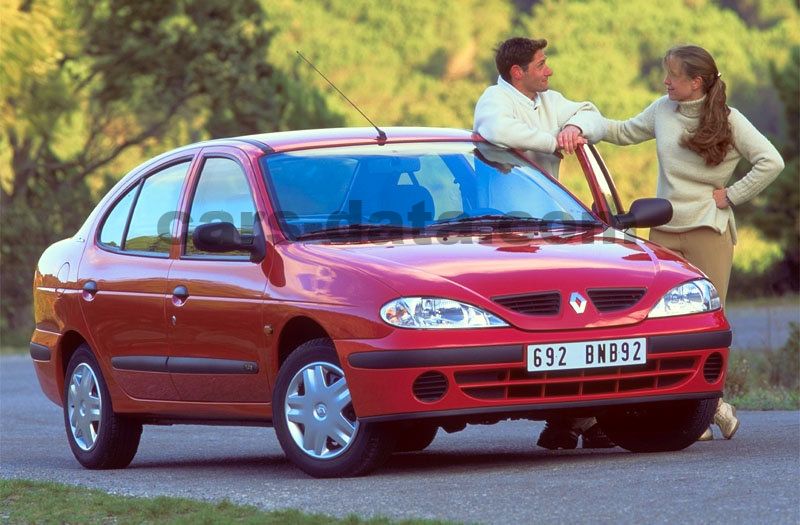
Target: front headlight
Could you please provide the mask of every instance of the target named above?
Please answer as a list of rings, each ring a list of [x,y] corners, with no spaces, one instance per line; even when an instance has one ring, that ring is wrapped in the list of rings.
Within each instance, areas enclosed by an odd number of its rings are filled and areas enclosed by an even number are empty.
[[[718,310],[721,306],[719,295],[711,282],[705,279],[691,281],[675,287],[666,293],[649,313],[648,318],[654,318],[683,315]]]
[[[509,326],[503,320],[492,314],[481,309],[464,303],[442,298],[420,297],[402,297],[389,302],[382,307],[380,313],[382,319],[389,324],[402,328],[425,329],[449,329],[496,327]]]

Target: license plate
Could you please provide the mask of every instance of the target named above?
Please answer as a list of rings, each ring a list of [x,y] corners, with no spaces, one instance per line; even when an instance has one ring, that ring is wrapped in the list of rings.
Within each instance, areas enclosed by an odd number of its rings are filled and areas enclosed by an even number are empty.
[[[574,369],[637,365],[646,363],[646,338],[632,338],[562,343],[534,344],[527,346],[527,370],[531,372]]]

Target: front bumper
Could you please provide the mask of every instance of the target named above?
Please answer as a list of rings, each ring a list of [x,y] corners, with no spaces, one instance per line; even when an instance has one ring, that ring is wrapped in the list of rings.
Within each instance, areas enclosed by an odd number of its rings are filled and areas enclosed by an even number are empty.
[[[648,320],[636,328],[596,329],[566,332],[529,333],[511,329],[485,330],[457,334],[396,332],[392,337],[376,340],[337,340],[336,344],[348,381],[356,412],[361,420],[378,421],[462,415],[497,414],[581,409],[600,410],[604,406],[674,399],[719,397],[723,389],[732,331],[721,313],[697,316],[684,323],[689,330],[677,332],[665,320]],[[647,336],[647,362],[641,365],[541,372],[527,372],[525,349],[528,344]],[[445,338],[452,344],[431,348],[430,343]]]

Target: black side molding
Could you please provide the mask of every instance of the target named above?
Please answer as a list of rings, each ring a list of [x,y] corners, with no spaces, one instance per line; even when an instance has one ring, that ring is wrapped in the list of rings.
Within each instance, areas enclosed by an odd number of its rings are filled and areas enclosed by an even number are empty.
[[[713,348],[728,348],[732,340],[732,334],[731,330],[697,333],[654,336],[649,337],[647,354],[680,351],[686,351]]]
[[[121,356],[112,358],[112,366],[116,369],[120,370],[149,372],[203,374],[257,374],[259,369],[257,362],[236,360],[205,358],[154,356]]]
[[[167,356],[121,356],[112,358],[112,366],[116,369],[130,371],[155,372],[160,372],[164,373],[168,372],[167,367]]]
[[[257,362],[234,360],[207,358],[169,357],[167,361],[167,369],[171,373],[220,374],[254,374],[258,372],[258,366]]]
[[[485,364],[519,363],[523,361],[523,345],[508,345],[506,346],[492,346],[440,349],[395,350],[353,353],[348,358],[349,363],[352,367],[373,369],[410,368],[422,367]]]
[[[51,352],[50,348],[44,345],[39,344],[30,342],[29,349],[31,357],[35,360],[42,361],[50,361],[51,357]]]

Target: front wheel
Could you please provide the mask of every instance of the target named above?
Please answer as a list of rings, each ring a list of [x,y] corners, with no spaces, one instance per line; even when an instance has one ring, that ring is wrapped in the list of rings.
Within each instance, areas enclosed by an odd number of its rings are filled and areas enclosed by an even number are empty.
[[[632,452],[656,452],[681,450],[693,444],[708,427],[712,420],[717,404],[717,399],[674,401],[643,404],[632,407],[622,407],[611,409],[604,414],[598,416],[598,420],[603,430],[614,443]]]
[[[98,362],[87,345],[83,344],[77,349],[70,360],[66,370],[63,413],[68,441],[74,455],[81,465],[89,469],[110,469],[123,468],[130,464],[138,449],[142,428],[141,423],[114,413],[110,396]]]
[[[380,465],[391,452],[394,442],[385,425],[364,423],[358,420],[352,405],[349,388],[332,342],[327,339],[316,339],[303,344],[290,354],[279,371],[273,394],[273,423],[279,442],[287,457],[302,470],[312,476],[322,478],[356,476],[364,474]]]

